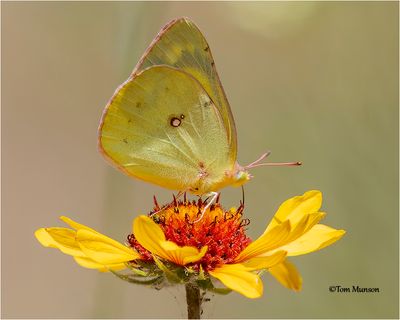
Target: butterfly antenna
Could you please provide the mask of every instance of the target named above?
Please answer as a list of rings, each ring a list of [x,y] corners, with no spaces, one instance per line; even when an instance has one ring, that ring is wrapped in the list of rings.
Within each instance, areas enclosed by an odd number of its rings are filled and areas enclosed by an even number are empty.
[[[289,162],[271,163],[259,163],[263,160],[270,155],[271,152],[269,151],[265,153],[260,157],[260,158],[255,161],[244,167],[245,170],[249,169],[262,166],[298,166],[302,165],[302,162]]]
[[[251,168],[255,165],[256,165],[270,155],[271,153],[272,152],[268,151],[267,152],[261,155],[258,159],[246,166],[245,165],[245,169]]]
[[[249,169],[257,167],[266,166],[298,166],[302,165],[302,162],[298,162],[300,161],[296,162],[288,162],[270,163],[262,163],[254,165],[250,167],[246,167],[246,169]]]

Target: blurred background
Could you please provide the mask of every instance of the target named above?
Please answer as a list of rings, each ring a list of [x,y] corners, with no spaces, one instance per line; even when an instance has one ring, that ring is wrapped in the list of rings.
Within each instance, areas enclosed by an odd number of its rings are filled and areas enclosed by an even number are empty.
[[[348,232],[342,240],[320,252],[292,258],[303,276],[303,291],[296,293],[283,288],[269,275],[264,276],[265,293],[261,299],[249,300],[236,293],[215,297],[205,309],[205,316],[215,318],[398,318],[398,69],[398,2],[189,2],[2,2],[2,282],[2,318],[184,318],[183,292],[173,289],[157,291],[125,283],[112,275],[81,268],[70,258],[55,250],[43,248],[33,236],[35,229],[46,226],[61,226],[58,216],[66,215],[123,242],[130,230],[133,217],[150,211],[154,194],[163,202],[171,201],[171,192],[127,177],[108,165],[97,151],[96,140],[98,122],[104,107],[116,88],[127,78],[144,51],[164,24],[175,17],[186,16],[195,21],[209,42],[223,84],[236,120],[239,144],[238,162],[245,164],[255,160],[263,151],[272,150],[269,161],[304,161],[300,168],[257,168],[252,172],[255,177],[246,187],[246,215],[251,221],[249,232],[254,239],[261,233],[281,202],[311,189],[320,189],[324,195],[323,210],[328,213],[323,223]],[[370,287],[379,287],[380,293],[332,293],[327,289],[332,285]],[[228,207],[237,205],[241,197],[240,189],[228,188],[223,191],[222,202]]]

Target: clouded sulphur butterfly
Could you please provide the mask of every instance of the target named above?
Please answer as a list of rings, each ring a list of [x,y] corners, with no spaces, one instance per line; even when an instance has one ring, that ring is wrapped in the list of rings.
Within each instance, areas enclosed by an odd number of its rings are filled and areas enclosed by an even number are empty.
[[[127,175],[170,189],[189,192],[200,195],[218,190],[229,185],[240,186],[252,178],[246,169],[271,163],[259,163],[267,154],[263,155],[260,159],[245,167],[240,166],[236,161],[237,153],[237,140],[234,120],[226,97],[219,79],[209,47],[204,37],[194,23],[186,18],[179,18],[168,23],[155,38],[140,60],[129,78],[117,89],[104,111],[99,128],[99,148],[103,155],[115,166]]]

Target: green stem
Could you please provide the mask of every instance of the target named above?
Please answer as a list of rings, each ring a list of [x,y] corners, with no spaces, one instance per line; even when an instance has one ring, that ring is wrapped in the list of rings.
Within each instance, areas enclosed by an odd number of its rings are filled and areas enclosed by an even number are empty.
[[[188,283],[185,285],[186,295],[187,307],[188,315],[188,319],[200,319],[201,305],[200,289],[199,288],[196,284]]]

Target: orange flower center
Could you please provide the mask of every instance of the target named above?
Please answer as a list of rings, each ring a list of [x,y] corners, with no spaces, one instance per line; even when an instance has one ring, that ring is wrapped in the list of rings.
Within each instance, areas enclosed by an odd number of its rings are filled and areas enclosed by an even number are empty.
[[[207,253],[200,261],[190,264],[195,270],[199,270],[200,264],[204,271],[209,271],[223,264],[232,263],[237,256],[252,240],[245,233],[245,228],[249,223],[249,219],[242,219],[243,207],[241,204],[238,209],[232,209],[225,212],[219,203],[213,204],[206,209],[201,220],[194,222],[200,217],[206,205],[201,199],[196,202],[180,201],[175,201],[160,211],[160,209],[156,201],[155,214],[149,214],[155,222],[159,224],[163,231],[167,240],[175,242],[178,246],[192,246],[199,249],[207,245],[208,249]],[[128,236],[128,241],[130,245],[141,254],[143,260],[152,261],[151,253],[142,247],[135,238],[133,234]]]

